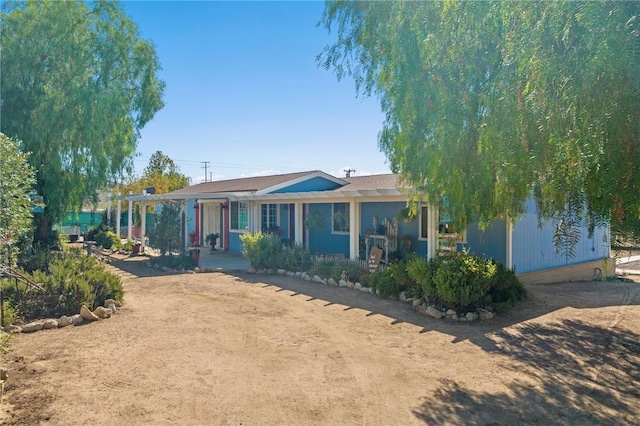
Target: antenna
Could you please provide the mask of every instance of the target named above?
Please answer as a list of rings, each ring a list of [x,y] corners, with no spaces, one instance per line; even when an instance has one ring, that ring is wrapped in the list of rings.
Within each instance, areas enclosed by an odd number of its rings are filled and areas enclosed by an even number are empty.
[[[346,177],[348,178],[351,177],[351,173],[356,172],[356,170],[354,169],[349,168],[345,168],[345,169],[341,170],[346,173]]]

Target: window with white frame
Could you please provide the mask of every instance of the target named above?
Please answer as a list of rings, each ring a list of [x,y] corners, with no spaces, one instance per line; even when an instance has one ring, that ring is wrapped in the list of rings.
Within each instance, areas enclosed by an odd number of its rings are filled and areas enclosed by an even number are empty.
[[[278,228],[278,204],[261,204],[261,228],[263,232],[272,232]]]
[[[332,203],[332,233],[349,233],[350,227],[350,208],[349,203]]]
[[[238,202],[230,202],[230,230],[243,230],[247,229],[248,225],[248,208],[246,203]]]
[[[440,238],[452,239],[456,241],[464,241],[464,231],[459,230],[452,222],[449,215],[445,213],[441,213],[439,216],[438,230]],[[425,240],[428,238],[428,206],[421,206],[420,213],[420,239]]]

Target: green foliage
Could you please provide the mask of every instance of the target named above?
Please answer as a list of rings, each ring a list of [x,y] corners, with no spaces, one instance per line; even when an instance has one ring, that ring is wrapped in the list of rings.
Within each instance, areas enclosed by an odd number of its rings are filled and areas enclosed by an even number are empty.
[[[159,214],[156,214],[154,227],[149,232],[149,242],[151,246],[159,249],[162,256],[178,251],[181,246],[181,212],[180,205],[175,203],[164,203]]]
[[[301,272],[309,270],[312,265],[312,261],[310,252],[300,245],[293,245],[289,246],[284,246],[282,253],[282,264],[278,267],[291,271]]]
[[[85,236],[85,240],[88,241],[96,241],[96,237],[99,233],[109,231],[112,229],[106,224],[104,223],[101,224],[88,230]]]
[[[36,170],[36,191],[44,196],[45,212],[37,216],[36,241],[51,242],[50,229],[68,211],[80,208],[84,201],[97,202],[97,191],[120,176],[123,170],[131,169],[139,132],[162,106],[164,83],[157,78],[160,67],[154,46],[141,38],[137,28],[117,2],[101,1],[92,2],[21,1],[3,2],[1,19],[2,49],[1,61],[2,129],[7,135],[21,141],[23,152],[31,152],[30,162]]]
[[[492,280],[491,287],[486,297],[485,304],[493,307],[494,311],[500,313],[513,306],[518,302],[527,298],[527,292],[519,280],[514,272],[508,269],[498,262],[495,275]]]
[[[53,317],[61,315],[72,315],[78,313],[81,305],[86,305],[90,308],[101,305],[109,298],[122,302],[124,292],[121,280],[118,276],[110,272],[94,257],[84,255],[80,249],[57,253],[46,268],[46,272],[37,269],[29,276],[33,281],[40,284],[45,290],[45,294],[40,294],[21,282],[13,283],[9,280],[4,280],[2,284],[5,298],[14,308],[15,316],[26,320],[45,317]]]
[[[119,249],[122,245],[120,237],[115,233],[111,231],[100,231],[95,237],[96,244],[106,249]]]
[[[477,256],[472,256],[464,254],[457,254],[450,256],[444,260],[436,271],[433,277],[440,298],[445,302],[450,303],[457,307],[466,307],[477,304],[481,302],[490,289],[496,270],[495,264]]]
[[[177,255],[171,254],[166,256],[162,256],[154,260],[154,263],[161,266],[164,266],[171,269],[189,269],[192,265],[192,261],[191,257],[184,251]]]
[[[2,319],[3,320],[3,324],[11,324],[15,323],[18,317],[17,316],[16,311],[11,301],[9,300],[4,300],[3,305],[4,315]],[[0,284],[3,288],[5,286],[1,284]]]
[[[416,198],[439,200],[446,193],[452,218],[458,226],[475,221],[485,224],[496,217],[516,218],[524,212],[524,201],[533,194],[543,218],[563,217],[577,205],[585,210],[586,223],[596,224],[611,223],[613,233],[640,236],[640,142],[640,50],[638,44],[640,29],[640,2],[521,2],[503,1],[345,2],[336,0],[327,2],[322,22],[327,29],[335,30],[336,40],[317,57],[320,66],[335,71],[338,78],[353,76],[358,94],[379,96],[385,117],[378,144],[387,157],[393,171],[399,173],[415,190]]]
[[[259,233],[245,233],[240,236],[243,245],[242,252],[243,256],[250,260],[251,266],[257,269],[278,269],[283,263],[283,248],[281,239],[277,236],[272,234]]]
[[[20,238],[28,233],[31,226],[32,212],[32,205],[28,196],[35,182],[33,169],[28,163],[28,154],[20,152],[20,145],[0,132],[0,264],[7,265],[14,265],[20,253]]]
[[[408,261],[407,266],[407,272],[410,278],[417,283],[420,287],[424,296],[430,301],[435,302],[438,298],[438,292],[434,277],[435,273],[442,264],[442,259],[438,257],[426,260],[415,257]]]
[[[409,293],[413,297],[422,297],[422,290],[418,282],[412,278],[408,271],[408,266],[414,259],[414,257],[406,257],[396,262],[388,264],[382,271],[378,271],[372,274],[370,278],[370,286],[375,289],[375,293],[381,296],[387,296],[398,297],[401,292]]]

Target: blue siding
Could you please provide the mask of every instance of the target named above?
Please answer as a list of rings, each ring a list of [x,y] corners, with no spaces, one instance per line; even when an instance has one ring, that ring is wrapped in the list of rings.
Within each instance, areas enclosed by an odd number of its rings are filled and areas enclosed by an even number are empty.
[[[234,253],[241,254],[242,250],[242,241],[241,243],[240,237],[243,233],[233,232],[229,232],[229,252]]]
[[[342,185],[336,183],[328,180],[322,177],[315,177],[305,181],[294,184],[277,190],[272,192],[273,193],[307,192],[316,191],[332,190],[342,186]]]
[[[595,228],[593,237],[589,238],[587,227],[581,227],[581,238],[575,249],[576,256],[568,259],[561,254],[556,255],[553,240],[554,224],[551,220],[543,222],[540,227],[538,223],[538,217],[534,201],[530,198],[525,207],[526,213],[516,221],[513,234],[513,261],[516,272],[521,273],[536,271],[544,269],[598,260],[609,256],[609,227]]]
[[[309,212],[318,211],[324,218],[325,226],[321,229],[313,229],[309,230],[309,251],[316,253],[340,253],[344,254],[348,257],[350,252],[349,247],[349,235],[332,234],[331,215],[331,203],[323,203],[317,204],[309,204]]]
[[[280,204],[279,207],[280,225],[280,229],[282,232],[281,239],[289,239],[290,235],[289,231],[290,231],[289,208],[290,208],[289,204]]]
[[[374,233],[373,224],[373,217],[376,217],[378,225],[386,218],[391,222],[396,218],[401,210],[406,207],[406,202],[365,202],[361,204],[361,228],[359,232],[361,236],[364,236],[368,230]],[[426,256],[426,241],[418,241],[419,231],[419,219],[417,218],[411,223],[406,223],[401,220],[398,223],[398,249],[402,248],[402,237],[409,234],[412,238],[411,251],[415,251],[422,256]]]
[[[195,206],[195,199],[188,199],[186,207],[187,229],[187,233],[195,232],[196,227]]]
[[[487,258],[493,259],[504,264],[506,263],[506,222],[503,220],[495,220],[483,231],[478,228],[477,224],[472,224],[467,227],[467,242],[466,246],[470,253]]]

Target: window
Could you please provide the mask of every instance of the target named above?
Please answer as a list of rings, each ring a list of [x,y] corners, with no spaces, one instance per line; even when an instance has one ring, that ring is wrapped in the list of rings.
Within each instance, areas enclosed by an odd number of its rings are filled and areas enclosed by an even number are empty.
[[[438,231],[440,238],[452,238],[459,241],[463,241],[463,232],[457,229],[451,221],[451,219],[449,215],[445,213],[441,213],[439,217]],[[428,233],[428,207],[422,206],[420,210],[420,239],[426,240]]]
[[[248,226],[248,209],[246,204],[241,202],[231,202],[230,213],[230,229],[235,230],[245,230]]]
[[[261,228],[263,232],[267,232],[275,230],[278,226],[278,219],[277,214],[278,210],[277,208],[278,204],[261,204]]]
[[[350,212],[349,203],[333,203],[332,206],[332,233],[348,233],[350,229]]]

